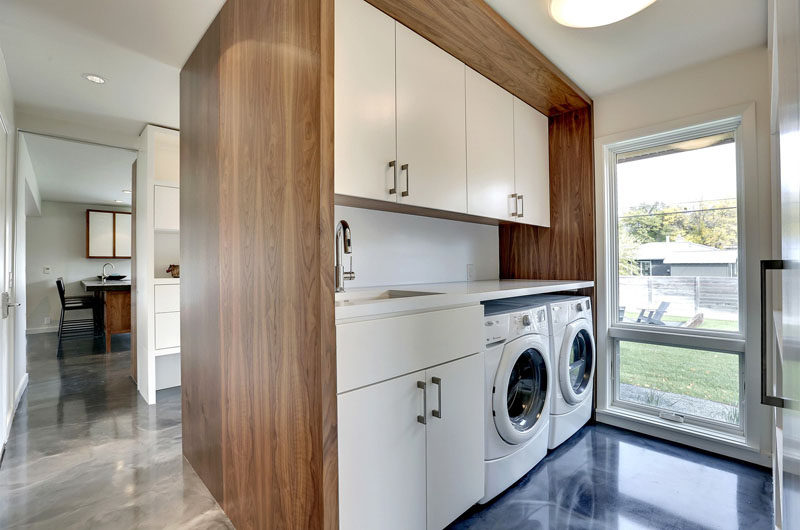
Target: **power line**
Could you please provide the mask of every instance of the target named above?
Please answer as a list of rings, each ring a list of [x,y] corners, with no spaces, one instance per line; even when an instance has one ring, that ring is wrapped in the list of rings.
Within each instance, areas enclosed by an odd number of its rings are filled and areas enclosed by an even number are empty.
[[[735,206],[731,207],[723,207],[703,209],[689,210],[684,210],[672,212],[661,212],[645,214],[626,215],[618,218],[620,219],[625,219],[643,217],[673,215],[706,212],[728,210],[735,210],[738,208]]]

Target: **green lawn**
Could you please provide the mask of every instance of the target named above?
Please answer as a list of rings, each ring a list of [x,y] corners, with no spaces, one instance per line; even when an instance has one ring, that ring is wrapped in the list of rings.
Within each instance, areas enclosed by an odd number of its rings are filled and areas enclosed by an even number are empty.
[[[738,406],[739,398],[739,357],[736,355],[667,346],[620,341],[620,382],[641,387],[700,398],[730,405]]]

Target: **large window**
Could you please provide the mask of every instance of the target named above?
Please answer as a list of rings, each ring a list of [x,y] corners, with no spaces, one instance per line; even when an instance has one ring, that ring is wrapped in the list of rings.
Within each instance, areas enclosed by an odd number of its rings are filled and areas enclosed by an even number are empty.
[[[730,119],[621,143],[611,148],[609,162],[611,200],[610,225],[611,313],[609,319],[614,405],[679,423],[690,423],[728,432],[743,433],[743,325],[741,295],[744,286],[739,276],[741,217],[741,183],[737,133],[741,119]]]

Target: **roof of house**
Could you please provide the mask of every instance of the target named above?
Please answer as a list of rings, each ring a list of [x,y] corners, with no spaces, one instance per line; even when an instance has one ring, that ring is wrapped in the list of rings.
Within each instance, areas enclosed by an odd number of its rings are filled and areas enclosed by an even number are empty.
[[[666,264],[729,264],[738,262],[738,250],[723,250],[705,245],[684,241],[675,241],[673,242],[661,242],[645,243],[637,249],[635,260],[662,260]]]

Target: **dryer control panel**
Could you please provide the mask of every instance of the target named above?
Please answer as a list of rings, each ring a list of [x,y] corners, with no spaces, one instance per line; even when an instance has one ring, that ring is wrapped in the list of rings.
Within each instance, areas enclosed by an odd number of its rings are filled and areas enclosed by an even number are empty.
[[[485,344],[488,345],[507,340],[509,329],[509,323],[510,321],[509,314],[496,314],[498,315],[486,316],[484,319],[484,324]]]

